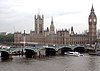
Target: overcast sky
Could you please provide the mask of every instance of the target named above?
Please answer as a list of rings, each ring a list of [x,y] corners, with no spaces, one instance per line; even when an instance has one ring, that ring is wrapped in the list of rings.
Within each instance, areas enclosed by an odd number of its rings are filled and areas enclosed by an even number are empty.
[[[38,14],[38,9],[40,9],[40,14],[43,14],[44,16],[44,28],[49,27],[51,23],[51,17],[53,17],[55,28],[58,29],[58,30],[63,28],[63,29],[67,28],[65,29],[70,29],[71,26],[73,26],[75,31],[76,32],[80,33],[84,31],[84,30],[88,30],[88,16],[89,16],[92,5],[93,4],[95,12],[97,16],[97,28],[100,29],[99,26],[100,28],[100,1],[98,0],[0,0],[0,32],[17,32],[15,31],[23,32],[23,30],[27,30],[25,31],[30,32],[30,30],[34,30],[34,15],[37,14]]]

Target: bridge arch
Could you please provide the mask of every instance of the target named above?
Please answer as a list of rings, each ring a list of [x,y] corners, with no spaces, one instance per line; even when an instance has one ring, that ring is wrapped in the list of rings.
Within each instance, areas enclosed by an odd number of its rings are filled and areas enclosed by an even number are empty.
[[[85,52],[85,47],[83,46],[78,46],[74,48],[74,51],[82,53]]]
[[[45,55],[47,56],[51,56],[56,55],[56,51],[55,47],[46,47],[45,50]]]
[[[10,52],[5,51],[1,51],[1,60],[4,60],[9,59],[10,54],[8,53]]]
[[[56,55],[56,48],[51,46],[44,46],[40,48],[37,50],[37,55],[40,56],[51,56]]]
[[[70,47],[64,46],[58,49],[58,54],[65,54],[66,52],[73,51]]]
[[[34,58],[34,57],[36,53],[34,49],[30,49],[26,48],[25,51],[25,57],[28,58]]]

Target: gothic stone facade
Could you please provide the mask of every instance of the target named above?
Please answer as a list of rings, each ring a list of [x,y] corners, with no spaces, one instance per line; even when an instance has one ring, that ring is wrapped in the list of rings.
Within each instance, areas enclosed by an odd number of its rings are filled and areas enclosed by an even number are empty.
[[[30,31],[30,34],[25,34],[24,32],[24,34],[20,32],[15,32],[14,35],[14,42],[15,44],[19,44],[24,41],[23,37],[24,38],[25,37],[25,41],[27,42],[31,42],[41,44],[60,44],[64,45],[62,44],[66,45],[68,44],[69,46],[69,44],[73,45],[78,44],[94,44],[94,43],[96,39],[96,28],[97,18],[95,14],[93,6],[92,6],[90,14],[88,20],[89,28],[89,32],[86,34],[75,34],[72,26],[71,29],[71,34],[67,29],[63,30],[64,29],[56,31],[56,34],[55,32],[55,28],[53,22],[53,18],[52,18],[50,27],[50,31],[48,27],[47,26],[47,30],[44,30],[44,17],[42,14],[42,18],[38,13],[37,17],[35,14],[34,21],[35,19],[35,25],[34,23],[35,27],[34,26],[35,30],[36,31]]]

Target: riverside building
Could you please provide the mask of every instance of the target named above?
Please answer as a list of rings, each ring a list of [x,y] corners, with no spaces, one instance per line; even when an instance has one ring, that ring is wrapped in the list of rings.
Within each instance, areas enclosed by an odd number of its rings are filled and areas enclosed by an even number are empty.
[[[20,32],[15,32],[14,35],[14,44],[22,44],[20,43],[24,41],[24,36],[25,38],[25,42],[28,43],[26,42],[33,44],[35,43],[40,44],[54,44],[65,45],[69,45],[84,44],[91,44],[89,45],[95,44],[96,38],[96,32],[97,18],[94,11],[93,4],[91,10],[89,17],[88,18],[88,23],[89,27],[87,28],[89,28],[87,33],[81,34],[74,33],[74,31],[73,27],[71,27],[70,31],[66,29],[58,30],[57,29],[55,33],[55,28],[53,20],[53,18],[52,16],[50,28],[49,30],[48,26],[46,30],[44,30],[44,15],[41,16],[40,14],[34,16],[34,31],[30,31],[30,34],[26,34],[26,33],[24,34]]]

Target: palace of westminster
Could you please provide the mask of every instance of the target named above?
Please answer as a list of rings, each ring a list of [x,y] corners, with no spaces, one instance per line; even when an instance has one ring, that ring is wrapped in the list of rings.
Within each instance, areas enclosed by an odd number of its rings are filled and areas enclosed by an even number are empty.
[[[19,44],[25,40],[26,44],[28,42],[32,44],[32,43],[45,44],[55,44],[68,45],[83,44],[94,44],[96,40],[97,36],[96,37],[96,32],[97,18],[94,11],[93,4],[91,10],[89,17],[88,18],[88,23],[89,27],[88,28],[88,32],[84,34],[75,34],[73,28],[74,27],[71,27],[71,31],[70,31],[66,29],[64,30],[65,29],[60,30],[56,30],[56,33],[55,31],[55,27],[53,22],[53,18],[52,17],[50,28],[46,27],[48,28],[45,30],[44,29],[44,15],[40,16],[42,15],[38,15],[40,14],[34,16],[34,29],[35,29],[34,31],[30,31],[30,34],[25,34],[25,32],[23,33],[19,32],[15,32],[14,35],[14,44]]]

